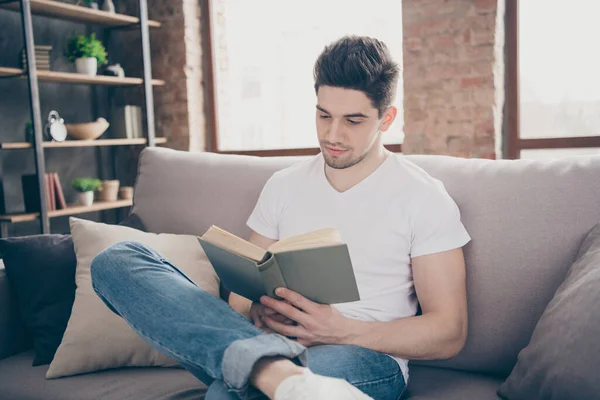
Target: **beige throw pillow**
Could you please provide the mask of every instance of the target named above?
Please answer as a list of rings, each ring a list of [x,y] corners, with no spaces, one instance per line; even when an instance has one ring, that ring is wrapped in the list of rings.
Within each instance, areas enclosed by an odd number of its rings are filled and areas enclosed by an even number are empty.
[[[111,245],[123,241],[136,241],[144,244],[159,252],[175,265],[195,283],[215,296],[219,294],[219,279],[194,235],[159,234],[149,233],[123,226],[103,224],[71,217],[70,226],[77,260],[76,275],[76,294],[70,318],[64,336],[46,375],[48,379],[90,372],[105,369],[129,366],[177,366],[175,361],[151,347],[138,336],[123,319],[112,312],[94,292],[91,282],[90,268],[92,261],[97,254]]]

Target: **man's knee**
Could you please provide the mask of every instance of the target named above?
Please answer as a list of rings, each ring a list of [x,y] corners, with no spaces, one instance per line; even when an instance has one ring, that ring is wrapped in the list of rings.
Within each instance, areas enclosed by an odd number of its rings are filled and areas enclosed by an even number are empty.
[[[122,265],[145,250],[144,246],[140,243],[131,241],[121,241],[108,247],[96,255],[91,264],[90,270],[92,281],[94,287],[102,285],[108,279],[118,278],[119,274],[128,270]]]

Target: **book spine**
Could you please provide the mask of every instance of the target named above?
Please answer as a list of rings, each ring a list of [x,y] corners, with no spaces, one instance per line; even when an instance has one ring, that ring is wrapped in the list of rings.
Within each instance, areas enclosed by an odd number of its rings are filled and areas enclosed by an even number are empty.
[[[273,298],[280,299],[274,292],[278,287],[282,287],[286,288],[288,287],[285,281],[282,273],[276,258],[273,254],[266,261],[258,266],[261,276],[265,292],[269,296]]]

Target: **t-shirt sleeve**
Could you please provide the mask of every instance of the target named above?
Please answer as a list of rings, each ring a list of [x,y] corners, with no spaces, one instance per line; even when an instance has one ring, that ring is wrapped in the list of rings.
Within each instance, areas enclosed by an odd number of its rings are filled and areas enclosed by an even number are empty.
[[[461,221],[459,208],[440,182],[432,192],[428,196],[418,211],[412,223],[412,229],[411,258],[450,250],[462,247],[472,239]]]
[[[280,208],[282,191],[277,190],[275,180],[272,176],[266,183],[262,190],[255,206],[247,221],[247,225],[254,231],[265,237],[276,240],[279,240],[279,231],[278,227],[279,223]]]

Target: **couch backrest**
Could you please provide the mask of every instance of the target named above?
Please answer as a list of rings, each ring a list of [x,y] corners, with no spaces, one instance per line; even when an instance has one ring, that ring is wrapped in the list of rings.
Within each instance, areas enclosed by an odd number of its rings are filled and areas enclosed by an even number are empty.
[[[439,156],[405,156],[443,183],[460,208],[463,221],[473,240],[465,247],[469,309],[469,334],[467,344],[461,353],[451,360],[426,364],[507,375],[514,366],[518,353],[528,342],[534,327],[545,307],[562,281],[585,235],[600,219],[600,157],[579,157],[550,161],[465,159]],[[142,152],[135,190],[133,212],[139,216],[150,231],[195,234],[201,235],[213,223],[244,237],[250,233],[245,223],[265,182],[275,171],[297,162],[299,158],[266,158],[206,153],[190,153],[158,148],[147,148]]]

